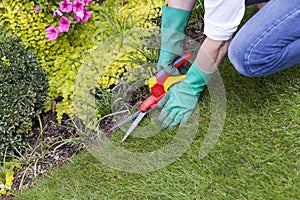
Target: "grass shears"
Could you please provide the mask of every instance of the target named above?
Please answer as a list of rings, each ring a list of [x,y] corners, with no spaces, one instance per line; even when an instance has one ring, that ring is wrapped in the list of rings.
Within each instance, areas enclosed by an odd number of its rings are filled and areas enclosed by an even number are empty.
[[[165,95],[169,87],[175,83],[180,82],[186,76],[170,76],[164,69],[160,69],[162,70],[159,70],[155,77],[150,78],[149,81],[149,86],[151,89],[151,94],[147,99],[143,101],[139,108],[139,110],[122,121],[120,122],[109,130],[109,132],[110,132],[116,129],[134,119],[136,119],[135,120],[130,127],[124,136],[121,142],[122,144],[126,139],[133,131],[138,125],[145,115],[153,109],[156,108],[157,104],[161,98]],[[176,59],[173,63],[174,68],[178,68],[181,66],[186,62],[192,58],[192,54],[190,53],[185,53]]]

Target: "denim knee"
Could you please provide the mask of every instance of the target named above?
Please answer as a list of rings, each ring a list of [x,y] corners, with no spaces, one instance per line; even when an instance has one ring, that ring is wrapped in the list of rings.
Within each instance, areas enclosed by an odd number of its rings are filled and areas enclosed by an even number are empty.
[[[240,41],[233,40],[229,46],[228,53],[228,57],[230,61],[237,71],[242,74],[246,76],[255,76],[251,72],[246,65],[247,65],[246,60],[245,51],[246,51],[243,46],[243,43],[238,42]]]
[[[256,77],[260,77],[268,75],[274,73],[277,66],[280,62],[278,62],[280,58],[277,53],[267,53],[264,48],[259,47],[255,47],[249,48],[251,44],[247,44],[244,40],[239,40],[238,38],[234,38],[229,47],[228,52],[228,56],[230,61],[238,72],[246,76]]]
[[[283,5],[281,0],[272,0],[262,9],[258,12],[250,19],[244,25],[234,37],[228,49],[228,56],[232,64],[233,64],[237,71],[246,76],[254,76],[256,77],[269,75],[295,65],[300,64],[300,26],[290,26],[298,23],[300,18],[300,0],[295,0]]]

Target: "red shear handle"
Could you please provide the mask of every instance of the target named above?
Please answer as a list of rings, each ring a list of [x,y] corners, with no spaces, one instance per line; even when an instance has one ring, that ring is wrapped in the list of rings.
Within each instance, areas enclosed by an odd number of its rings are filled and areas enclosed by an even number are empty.
[[[189,53],[186,53],[182,55],[175,60],[172,65],[176,68],[178,68],[187,61],[191,59],[192,58],[192,54],[188,52]],[[169,76],[169,74],[167,74],[167,72],[163,69],[161,69],[156,75],[157,84],[158,83],[163,84],[165,81]]]
[[[175,68],[178,68],[187,61],[191,59],[192,58],[192,54],[188,52],[189,53],[186,53],[182,55],[178,58],[175,60],[173,64]]]
[[[150,96],[141,104],[140,109],[143,113],[144,112],[152,108],[155,108],[158,102],[165,94],[164,87],[163,85],[166,80],[170,75],[163,69],[162,69],[157,73],[156,78],[157,82],[156,83],[151,89],[151,91],[152,95]],[[192,58],[192,54],[190,53],[186,53],[176,59],[173,63],[173,66],[176,68],[180,67],[183,64],[187,61]]]

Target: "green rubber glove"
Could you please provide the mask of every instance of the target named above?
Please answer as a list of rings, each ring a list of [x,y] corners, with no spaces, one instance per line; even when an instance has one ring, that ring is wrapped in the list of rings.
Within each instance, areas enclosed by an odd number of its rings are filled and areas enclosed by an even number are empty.
[[[157,66],[158,72],[162,68],[164,68],[166,72],[172,75],[180,75],[179,71],[175,68],[174,68],[172,64],[175,59],[183,53],[182,42],[185,37],[185,30],[187,26],[191,12],[189,11],[164,6],[162,9],[162,13],[161,36],[161,49]],[[181,72],[182,74],[185,72]]]
[[[207,84],[214,74],[215,73],[206,73],[199,69],[195,62],[191,66],[187,73],[187,77],[182,81],[178,83],[171,87],[167,93],[158,103],[157,107],[162,109],[157,121],[161,124],[161,128],[164,129],[168,128],[171,130],[175,129],[178,124],[186,124],[190,115],[191,115],[197,103],[200,96],[200,92],[202,92]]]

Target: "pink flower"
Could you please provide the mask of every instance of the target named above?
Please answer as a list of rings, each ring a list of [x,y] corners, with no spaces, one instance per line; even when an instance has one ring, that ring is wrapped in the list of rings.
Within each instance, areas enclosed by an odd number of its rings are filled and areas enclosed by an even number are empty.
[[[79,22],[82,20],[83,20],[84,16],[84,10],[74,13],[74,17],[78,23]]]
[[[60,7],[61,12],[67,12],[68,13],[72,11],[73,7],[73,3],[69,0],[66,0],[62,1],[60,4],[59,3]]]
[[[37,13],[39,13],[39,9],[38,6],[34,6],[34,11]]]
[[[93,1],[91,0],[84,0],[85,5],[86,4],[89,4]]]
[[[55,17],[58,16],[62,16],[63,14],[57,9],[55,9],[53,14]]]
[[[82,11],[75,13],[74,12],[74,17],[78,23],[79,22],[81,21],[83,22],[87,22],[88,20],[92,15],[90,11],[85,7],[84,7],[83,11]]]
[[[77,13],[84,10],[84,3],[83,2],[79,0],[75,0],[73,4],[73,12],[76,13]]]
[[[84,6],[84,17],[82,19],[83,22],[87,22],[88,20],[92,15],[90,11],[86,8]]]
[[[61,32],[68,32],[68,31],[70,27],[71,22],[70,21],[67,17],[62,16],[60,19],[60,21],[58,25],[58,31]]]
[[[51,26],[47,28],[46,31],[46,38],[50,40],[56,40],[56,39],[58,36],[60,32],[57,30],[55,26]]]

